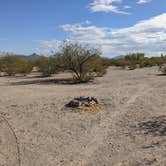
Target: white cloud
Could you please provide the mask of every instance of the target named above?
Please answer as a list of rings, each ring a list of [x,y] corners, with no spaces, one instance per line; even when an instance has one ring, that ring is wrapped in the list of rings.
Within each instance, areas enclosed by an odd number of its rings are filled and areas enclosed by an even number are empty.
[[[33,41],[39,46],[36,48],[36,52],[40,54],[48,54],[52,51],[58,51],[59,48],[62,43],[62,41],[58,40],[35,40],[37,41]]]
[[[152,0],[138,0],[138,2],[136,3],[140,4],[147,3],[151,1]]]
[[[132,6],[126,5],[122,7],[125,9],[130,9],[131,7]]]
[[[146,54],[153,55],[162,53],[166,53],[166,13],[151,18],[148,20],[146,20],[139,22],[133,26],[125,28],[117,29],[113,29],[106,27],[98,27],[91,25],[73,24],[67,24],[60,27],[64,30],[64,31],[68,33],[68,38],[69,40],[92,44],[92,45],[96,45],[101,47],[104,55],[108,56],[112,56],[124,54],[131,52],[145,52]],[[57,47],[57,43],[59,43],[62,41],[53,40],[51,41],[41,41],[42,48],[46,48],[53,49]]]
[[[93,12],[111,12],[121,14],[129,14],[128,12],[122,11],[117,7],[118,6],[114,4],[117,3],[124,1],[122,0],[94,0],[90,5],[90,10]]]
[[[121,4],[125,2],[127,0],[93,0],[92,4],[91,2],[89,6],[89,7],[92,12],[111,12],[119,14],[131,14],[128,12],[124,11],[120,9],[120,5],[118,4]],[[153,1],[151,0],[136,0],[134,1],[138,4],[142,4],[147,3]],[[124,9],[128,9],[132,7],[128,5],[127,5],[122,5],[121,8]]]

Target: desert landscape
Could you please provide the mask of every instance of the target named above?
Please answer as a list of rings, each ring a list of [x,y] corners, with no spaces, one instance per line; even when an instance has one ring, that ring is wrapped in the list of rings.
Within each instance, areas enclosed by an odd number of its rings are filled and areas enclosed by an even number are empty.
[[[166,166],[166,0],[47,0],[5,0],[0,3],[0,108],[0,166]]]
[[[108,67],[106,75],[97,78],[92,82],[84,84],[69,84],[68,79],[72,76],[68,73],[57,74],[51,78],[40,78],[29,75],[26,77],[0,77],[0,111],[1,117],[0,121],[1,125],[0,132],[0,165],[3,166],[145,166],[149,165],[156,166],[166,166],[166,81],[166,77],[158,71],[158,67],[144,68],[132,70],[123,70],[117,67]],[[92,96],[98,98],[101,109],[94,111],[82,111],[65,108],[66,104],[75,97],[81,96]]]

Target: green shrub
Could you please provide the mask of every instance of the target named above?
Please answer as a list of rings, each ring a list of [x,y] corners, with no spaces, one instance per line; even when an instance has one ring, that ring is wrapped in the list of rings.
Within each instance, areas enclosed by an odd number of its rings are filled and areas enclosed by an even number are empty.
[[[0,72],[4,71],[3,70],[3,64],[1,59],[0,61]]]
[[[44,57],[39,57],[39,58],[35,60],[34,65],[38,67],[40,72],[41,72],[43,77],[49,77],[53,74],[55,74],[58,70],[56,59],[52,57],[46,57],[42,56]]]
[[[33,67],[30,61],[27,60],[23,58],[21,58],[15,55],[6,55],[8,56],[4,56],[1,60],[1,71],[5,72],[10,76],[17,74],[17,73],[26,75],[27,74],[31,72]]]
[[[145,54],[143,53],[131,53],[125,56],[125,58],[126,60],[133,61],[143,60],[145,58]]]
[[[127,67],[128,65],[129,69],[133,69],[137,67],[143,68],[144,67],[160,66],[161,65],[166,63],[166,55],[162,55],[159,57],[145,57],[145,54],[143,53],[131,53],[127,55],[126,55],[124,59],[113,59],[109,60],[109,65],[112,66],[119,66],[123,68],[123,69]]]
[[[95,74],[99,76],[100,74],[100,76],[106,73],[106,66],[104,66],[104,64],[100,56],[101,52],[97,49],[90,48],[89,46],[84,46],[78,43],[65,42],[62,46],[61,54],[60,52],[59,54],[61,66],[63,66],[64,69],[69,70],[73,72],[74,78],[77,82],[87,82],[93,79],[95,75]]]

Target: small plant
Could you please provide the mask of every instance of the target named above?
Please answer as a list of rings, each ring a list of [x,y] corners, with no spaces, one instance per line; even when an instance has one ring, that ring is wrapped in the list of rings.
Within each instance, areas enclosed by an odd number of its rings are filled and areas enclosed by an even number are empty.
[[[1,59],[0,61],[0,72],[4,71],[3,70],[3,64]]]
[[[128,68],[130,69],[128,70],[135,70],[137,68],[137,64],[131,62]]]
[[[166,74],[166,64],[164,64],[160,66],[159,69],[163,74]]]

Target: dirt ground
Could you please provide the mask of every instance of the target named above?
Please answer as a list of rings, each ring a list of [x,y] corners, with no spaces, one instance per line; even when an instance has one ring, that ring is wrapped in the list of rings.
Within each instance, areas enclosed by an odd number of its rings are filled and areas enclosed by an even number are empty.
[[[69,74],[59,74],[52,80],[34,77],[23,78],[23,77],[14,78],[0,77],[0,166],[146,166],[150,165],[155,166],[166,166],[166,76],[161,75],[156,67],[151,68],[138,69],[131,71],[125,70],[121,70],[117,68],[109,68],[107,75],[101,78],[97,78],[93,83],[72,85],[74,84],[70,84]],[[84,112],[74,111],[64,108],[64,105],[74,98],[80,96],[92,96],[97,97],[102,105],[102,110],[94,112]]]

